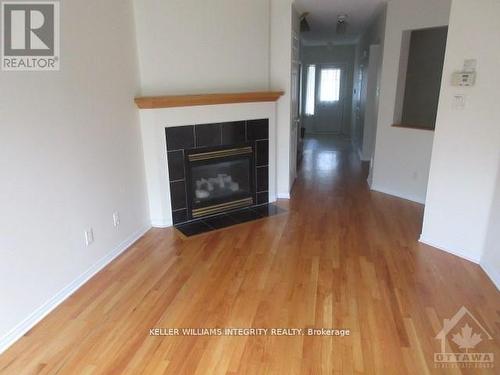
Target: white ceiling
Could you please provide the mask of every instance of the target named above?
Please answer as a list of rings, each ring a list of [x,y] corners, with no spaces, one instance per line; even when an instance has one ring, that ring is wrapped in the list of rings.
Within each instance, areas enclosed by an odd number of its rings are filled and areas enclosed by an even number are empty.
[[[303,37],[304,43],[309,45],[320,44],[331,42],[335,44],[351,44],[356,42],[358,37],[369,24],[372,19],[381,6],[386,1],[382,0],[294,0],[299,13],[306,12],[310,13],[307,19],[311,28],[310,32],[302,33]],[[348,14],[348,21],[347,33],[341,36],[336,34],[337,17],[342,14]]]

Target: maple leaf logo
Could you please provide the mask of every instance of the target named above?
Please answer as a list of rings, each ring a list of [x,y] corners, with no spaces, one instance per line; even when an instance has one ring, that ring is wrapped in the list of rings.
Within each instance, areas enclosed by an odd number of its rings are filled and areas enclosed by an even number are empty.
[[[452,337],[452,341],[456,343],[461,349],[465,349],[467,353],[469,349],[472,349],[482,341],[481,334],[473,333],[471,327],[467,324],[461,329],[461,333],[454,334]]]

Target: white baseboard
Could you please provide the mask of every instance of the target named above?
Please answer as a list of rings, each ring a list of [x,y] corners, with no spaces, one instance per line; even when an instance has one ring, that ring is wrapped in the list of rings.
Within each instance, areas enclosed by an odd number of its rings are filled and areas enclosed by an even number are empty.
[[[173,226],[173,224],[172,222],[158,221],[153,220],[152,222],[151,220],[151,225],[153,228],[157,228],[161,229],[168,228]]]
[[[421,204],[425,204],[425,198],[423,199],[419,197],[417,197],[411,196],[403,193],[391,191],[377,186],[372,182],[371,190],[382,193],[400,198],[414,202]]]
[[[277,195],[277,199],[285,199],[290,200],[290,193],[278,193]]]
[[[452,250],[446,248],[441,245],[436,244],[436,243],[421,236],[418,242],[420,242],[437,249],[451,254],[479,265],[490,279],[500,292],[500,273],[494,269],[490,266],[483,262],[478,258],[471,257],[466,255],[464,251],[460,251]]]
[[[75,292],[97,273],[105,267],[126,250],[135,242],[145,234],[151,227],[144,227],[137,231],[120,244],[112,251],[102,258],[85,272],[64,288],[41,306],[4,336],[0,338],[0,355],[46,316]]]
[[[435,248],[442,251],[446,252],[464,259],[479,265],[481,259],[477,258],[471,257],[468,255],[463,251],[452,250],[445,247],[433,241],[428,239],[421,235],[419,241],[420,242],[427,245]]]
[[[365,157],[363,153],[362,149],[358,149],[358,153],[359,159],[363,162],[367,162],[371,161],[371,157]]]
[[[500,291],[500,275],[499,271],[494,269],[489,265],[481,261],[480,265],[481,267],[487,275],[492,281],[495,285],[498,290]]]

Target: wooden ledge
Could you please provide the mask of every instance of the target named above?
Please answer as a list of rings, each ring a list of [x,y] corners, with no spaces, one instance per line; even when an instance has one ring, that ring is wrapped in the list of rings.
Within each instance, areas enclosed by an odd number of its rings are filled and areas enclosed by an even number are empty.
[[[392,127],[399,128],[411,129],[420,130],[430,131],[434,131],[436,129],[427,127],[423,126],[416,125],[402,124],[393,124]]]
[[[281,91],[270,91],[268,92],[257,92],[235,93],[204,94],[194,95],[157,96],[149,97],[141,97],[135,98],[136,105],[141,109],[150,109],[195,106],[238,103],[259,102],[276,102],[284,93]]]

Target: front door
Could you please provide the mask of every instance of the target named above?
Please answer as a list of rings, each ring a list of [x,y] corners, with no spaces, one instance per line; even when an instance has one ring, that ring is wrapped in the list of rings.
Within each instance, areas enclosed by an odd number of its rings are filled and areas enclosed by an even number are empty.
[[[335,65],[330,64],[326,65],[318,65],[316,72],[316,95],[315,116],[313,128],[315,133],[330,133],[339,134],[343,132],[344,123],[346,88],[346,80],[345,67],[341,65]]]

